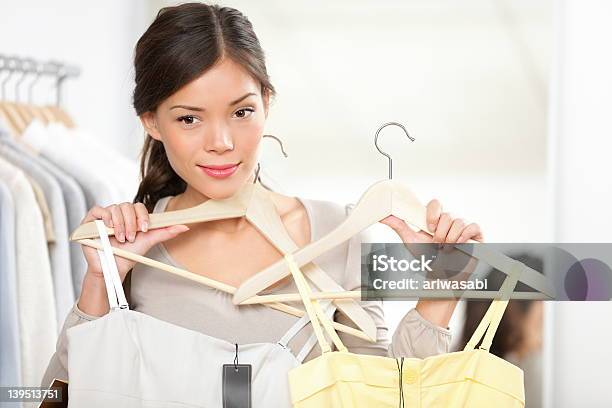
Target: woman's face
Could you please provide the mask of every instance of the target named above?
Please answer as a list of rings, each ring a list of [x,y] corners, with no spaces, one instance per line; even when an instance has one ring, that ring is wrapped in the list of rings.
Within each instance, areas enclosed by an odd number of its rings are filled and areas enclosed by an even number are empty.
[[[198,78],[185,86],[162,102],[155,112],[147,112],[140,117],[147,134],[163,143],[170,163],[177,174],[186,182],[191,193],[197,192],[209,198],[220,199],[232,196],[245,182],[252,181],[257,163],[259,143],[262,137],[268,109],[268,95],[261,95],[260,84],[238,65],[229,58],[225,58]],[[235,166],[227,170],[212,169],[210,167],[226,167]]]

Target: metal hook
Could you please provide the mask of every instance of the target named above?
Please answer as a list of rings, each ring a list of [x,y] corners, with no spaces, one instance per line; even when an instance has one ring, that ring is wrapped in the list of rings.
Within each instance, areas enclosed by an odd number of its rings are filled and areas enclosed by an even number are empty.
[[[64,81],[67,77],[66,66],[60,62],[52,61],[51,65],[53,68],[53,76],[55,76],[55,81],[56,101],[55,105],[59,107],[61,105],[62,97],[62,92],[61,88]]]
[[[2,93],[2,99],[7,99],[6,96],[7,96],[6,91],[6,86],[12,76],[14,71],[15,71],[15,59],[10,57],[6,57],[5,59],[4,57],[4,62],[3,67],[8,73],[7,77],[3,80],[1,85]]]
[[[392,125],[399,126],[404,131],[406,135],[412,142],[416,138],[411,137],[408,132],[402,124],[395,122],[389,122],[384,124],[376,131],[374,143],[375,143],[375,146],[380,153],[388,158],[389,164],[389,179],[392,179],[392,159],[390,155],[382,151],[378,145],[378,137],[381,130],[387,126]]]
[[[289,157],[285,151],[281,140],[277,137],[273,135],[264,135],[261,137],[270,137],[275,139],[279,143],[281,151],[285,157]],[[253,184],[255,184],[259,179],[259,175],[261,167],[259,162],[258,161],[258,166],[256,171],[254,180]]]
[[[279,142],[280,148],[282,152],[285,157],[288,157],[287,153],[285,151],[281,140],[277,137],[273,135],[263,135],[263,137],[269,137],[273,138]]]
[[[21,85],[24,81],[27,76],[27,74],[31,72],[31,71],[32,70],[28,69],[28,64],[30,64],[31,59],[26,59],[22,60],[18,60],[19,65],[18,68],[21,72],[21,77],[15,83],[15,102],[19,102],[19,89]]]
[[[44,71],[42,64],[35,61],[36,60],[30,59],[30,61],[32,64],[32,68],[31,72],[34,76],[34,78],[30,83],[28,86],[28,102],[29,104],[33,104],[33,88],[36,83],[37,83],[41,76],[41,75]]]
[[[7,58],[2,55],[0,55],[0,73],[5,70],[5,66],[8,64],[6,62]],[[0,97],[0,100],[4,100],[5,98],[4,91],[4,87],[2,86]],[[2,81],[2,85],[3,83],[5,81]]]

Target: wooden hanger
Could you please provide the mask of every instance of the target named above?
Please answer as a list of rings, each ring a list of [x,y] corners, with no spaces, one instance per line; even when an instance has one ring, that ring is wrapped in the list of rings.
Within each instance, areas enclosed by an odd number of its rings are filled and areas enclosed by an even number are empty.
[[[69,114],[64,110],[60,106],[48,105],[44,107],[47,115],[51,114],[55,122],[61,123],[65,126],[70,129],[75,128],[75,123]]]
[[[232,197],[220,200],[210,200],[191,208],[166,212],[149,214],[150,229],[179,224],[187,224],[245,216],[282,254],[289,253],[298,248],[288,234],[266,190],[259,184],[248,183]],[[354,299],[339,299],[334,302],[361,330],[338,324],[338,330],[351,334],[369,341],[376,341],[376,328],[372,318]],[[237,288],[173,266],[117,248],[112,249],[116,255],[157,268],[232,294]],[[314,263],[310,263],[303,269],[308,277],[322,290],[340,291],[344,289]],[[99,236],[94,221],[80,225],[71,235],[69,240],[100,249],[100,243],[91,239]],[[296,308],[279,303],[283,301],[282,295],[278,295],[278,301],[267,306],[301,317],[304,312]],[[107,227],[108,235],[113,235],[115,230]]]
[[[74,128],[75,124],[72,118],[65,110],[61,108],[62,102],[61,95],[62,97],[62,84],[67,78],[80,76],[80,68],[73,66],[69,66],[65,64],[52,62],[48,65],[54,68],[54,75],[56,78],[56,100],[55,105],[49,105],[45,108],[51,112],[55,119],[68,128]]]
[[[27,124],[17,109],[14,103],[6,101],[2,101],[0,104],[0,108],[3,112],[3,116],[8,119],[10,125],[15,131],[16,129],[16,134],[21,134],[27,126]]]
[[[6,90],[6,86],[15,70],[16,63],[13,58],[2,56],[0,54],[0,71],[7,71],[8,75],[3,79],[0,85],[1,90],[0,103],[0,115],[5,122],[13,136],[15,136],[20,133],[22,126],[23,128],[22,119],[11,103],[7,101]]]
[[[38,62],[32,59],[26,59],[25,61],[30,64],[29,70],[27,72],[33,75],[34,79],[30,83],[28,86],[28,90],[27,99],[28,103],[25,107],[29,110],[29,114],[30,120],[27,122],[30,123],[34,118],[40,121],[45,125],[49,123],[50,121],[49,117],[45,114],[43,107],[33,103],[33,90],[34,86],[39,80],[41,76],[45,71],[44,68],[44,64]]]
[[[0,101],[0,119],[7,129],[11,137],[17,137],[18,133],[18,129],[17,128],[10,117],[6,112],[3,106],[4,102]]]
[[[34,117],[29,105],[23,103],[19,103],[19,89],[21,85],[30,71],[29,67],[28,69],[29,60],[18,61],[18,67],[21,73],[21,77],[15,83],[15,101],[16,101],[13,105],[22,119],[26,127],[31,122]]]
[[[10,74],[2,81],[2,102],[0,102],[0,112],[7,125],[9,126],[12,136],[17,137],[23,133],[27,126],[34,118],[38,118],[44,121],[44,117],[38,113],[38,108],[31,104],[31,89],[39,74],[37,73],[35,60],[29,59],[20,59],[0,56],[1,67],[0,70],[6,70]],[[30,102],[26,104],[22,103],[4,101],[6,92],[5,87],[12,76],[14,72],[21,72],[21,78],[15,84],[15,101],[19,100],[19,88],[28,74],[32,73],[37,74],[35,81],[30,84],[29,89]]]
[[[378,150],[389,159],[389,179],[378,182],[371,186],[362,196],[348,217],[338,226],[320,239],[305,246],[292,254],[296,263],[300,267],[351,238],[366,228],[377,223],[388,216],[393,215],[403,220],[417,229],[434,236],[427,228],[426,217],[426,208],[412,191],[392,179],[392,164],[391,157],[379,148],[377,142],[379,132],[387,125],[396,125],[402,128],[411,141],[415,141],[401,124],[394,122],[390,122],[380,127],[376,133],[375,144]],[[279,261],[251,277],[241,284],[235,293],[233,299],[234,304],[241,304],[266,288],[290,274],[287,264],[284,259]],[[516,261],[504,254],[489,249],[482,245],[472,245],[469,251],[458,246],[454,247],[478,259],[483,260],[493,267],[507,274],[511,272],[512,265]],[[525,270],[522,274],[521,281],[551,299],[555,297],[555,289],[542,274],[525,265]],[[532,297],[534,292],[526,292],[520,296]],[[470,296],[470,291],[464,291],[463,295]],[[327,298],[332,298],[334,294],[326,294]],[[477,241],[470,240],[466,243],[477,243]],[[490,292],[493,297],[498,292]],[[474,297],[482,298],[482,294]]]

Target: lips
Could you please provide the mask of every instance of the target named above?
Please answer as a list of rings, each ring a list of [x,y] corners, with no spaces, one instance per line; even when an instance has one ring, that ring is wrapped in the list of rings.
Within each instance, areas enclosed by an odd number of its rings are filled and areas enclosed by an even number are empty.
[[[236,166],[240,163],[230,163],[232,164],[218,165],[203,165],[199,167],[202,167],[215,170],[225,170]]]
[[[197,166],[201,169],[208,175],[212,177],[220,179],[228,177],[235,173],[240,163],[233,164],[215,165]]]

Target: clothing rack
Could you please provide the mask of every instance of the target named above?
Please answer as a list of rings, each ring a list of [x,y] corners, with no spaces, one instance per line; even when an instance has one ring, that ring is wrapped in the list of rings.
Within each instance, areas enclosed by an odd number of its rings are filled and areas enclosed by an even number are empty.
[[[66,80],[80,77],[81,69],[74,65],[58,61],[0,54],[0,299],[1,319],[0,347],[3,357],[0,361],[0,386],[40,386],[52,358],[61,329],[68,316],[77,318],[74,308],[88,267],[80,246],[70,244],[66,237],[80,224],[88,209],[96,205],[108,206],[113,203],[131,201],[138,188],[138,166],[136,162],[123,156],[102,142],[103,138],[76,124],[62,103],[67,105],[64,95]],[[110,170],[103,173],[91,170],[104,167],[113,162]]]
[[[80,77],[81,69],[77,66],[61,62],[56,60],[42,61],[30,57],[8,56],[0,54],[0,75],[8,71],[8,75],[1,82],[1,100],[7,100],[7,85],[13,76],[21,75],[15,83],[15,101],[20,102],[20,95],[19,88],[25,83],[28,76],[33,76],[28,88],[28,102],[32,102],[32,91],[33,87],[40,78],[45,76],[55,78],[54,82],[56,95],[55,105],[59,107],[62,102],[62,88],[66,79]]]

